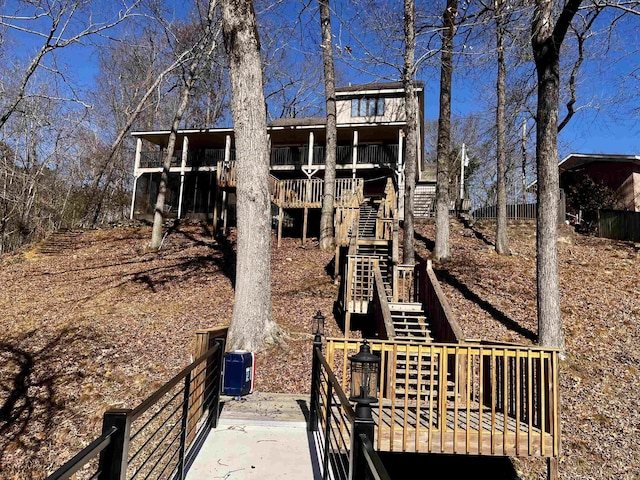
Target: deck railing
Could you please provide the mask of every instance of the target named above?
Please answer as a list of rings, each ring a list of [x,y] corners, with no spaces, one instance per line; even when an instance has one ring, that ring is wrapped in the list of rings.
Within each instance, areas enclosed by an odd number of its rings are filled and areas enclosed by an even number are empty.
[[[344,391],[322,353],[321,346],[314,343],[312,373],[312,381],[309,422],[308,427],[315,435],[320,455],[322,479],[347,480],[362,480],[368,479],[390,480],[389,476],[372,444],[372,439],[363,433],[363,429]]]
[[[236,166],[235,162],[225,162],[219,161],[217,164],[216,175],[217,185],[222,188],[236,188]]]
[[[226,330],[217,330],[219,337],[207,336],[207,344],[210,348],[134,409],[123,409],[109,410],[104,414],[102,435],[46,479],[70,479],[77,471],[90,478],[107,479],[142,479],[183,478],[199,450],[209,430],[217,424],[222,373],[222,363]]]
[[[416,302],[415,286],[415,279],[414,277],[415,265],[396,265],[394,268],[393,282],[394,280],[393,291],[393,302]]]
[[[164,152],[160,151],[154,151],[152,152],[148,151],[146,152],[140,152],[140,168],[163,168]],[[173,154],[171,162],[171,167],[180,167],[182,161],[180,152]]]
[[[367,313],[369,303],[373,297],[373,272],[375,267],[379,268],[379,256],[347,255],[343,297],[345,303],[344,307],[346,311],[354,313]]]
[[[270,176],[270,185],[271,201],[278,206],[284,208],[321,208],[324,190],[324,183],[323,179],[278,179],[274,176]],[[335,185],[335,194],[334,205],[337,207],[351,203],[353,198],[361,199],[363,190],[363,180],[360,178],[352,179],[337,179]]]
[[[383,399],[377,407],[376,449],[389,451],[556,457],[559,453],[559,428],[558,350],[507,345],[457,344],[415,344],[371,340],[371,348],[381,356],[379,395]],[[348,390],[349,380],[347,373],[348,357],[358,351],[360,342],[341,339],[327,339],[327,359],[343,389]],[[406,386],[400,394],[395,391],[395,383],[400,376]]]
[[[448,302],[432,267],[431,260],[426,261],[416,267],[415,288],[418,299],[425,307],[433,334],[438,341],[454,343],[462,341],[464,337],[462,330],[458,323]]]

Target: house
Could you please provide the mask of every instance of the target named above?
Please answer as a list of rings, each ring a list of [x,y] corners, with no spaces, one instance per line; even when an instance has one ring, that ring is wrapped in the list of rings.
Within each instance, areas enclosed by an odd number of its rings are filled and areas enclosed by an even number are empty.
[[[560,188],[566,192],[570,187],[584,176],[588,176],[596,182],[610,188],[614,193],[617,203],[617,209],[631,211],[640,212],[640,155],[585,154],[574,153],[569,155],[559,163]]]
[[[354,85],[336,89],[338,142],[336,180],[337,202],[342,191],[354,190],[361,184],[368,197],[382,193],[388,178],[392,178],[398,191],[398,202],[402,219],[404,172],[404,89],[401,82]],[[165,208],[167,215],[182,218],[190,216],[216,221],[232,217],[235,200],[235,153],[233,128],[214,128],[210,129],[184,129],[178,131],[177,146],[169,173],[169,183]],[[284,209],[292,218],[299,219],[304,211],[305,226],[308,214],[319,215],[325,166],[325,118],[282,118],[267,124],[271,148],[270,167],[273,200],[274,189],[286,182],[286,186],[282,188],[278,217],[282,220]],[[131,218],[152,218],[162,166],[162,155],[167,143],[170,131],[142,131],[131,134],[137,139],[134,172],[134,192],[131,207]],[[419,167],[422,163],[424,111],[424,83],[418,82],[415,89],[419,101],[418,162],[417,181],[424,176]]]

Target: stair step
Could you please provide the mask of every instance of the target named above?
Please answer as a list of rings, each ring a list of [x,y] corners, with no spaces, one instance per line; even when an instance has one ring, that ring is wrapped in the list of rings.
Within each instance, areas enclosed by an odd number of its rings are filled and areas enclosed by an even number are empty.
[[[419,312],[424,313],[423,308],[421,303],[407,302],[390,302],[389,307],[392,312]]]

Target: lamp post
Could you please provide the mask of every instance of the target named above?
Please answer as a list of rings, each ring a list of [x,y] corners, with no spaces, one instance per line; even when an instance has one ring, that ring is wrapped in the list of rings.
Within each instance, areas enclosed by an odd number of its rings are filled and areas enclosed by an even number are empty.
[[[312,319],[312,330],[314,334],[314,346],[320,346],[321,348],[322,342],[322,337],[324,334],[324,326],[325,318],[322,314],[319,309]]]
[[[319,309],[316,314],[312,317],[312,330],[314,334],[312,361],[311,388],[311,395],[309,407],[309,418],[308,431],[316,431],[318,427],[318,404],[319,400],[318,395],[319,389],[320,361],[318,356],[322,351],[322,337],[324,333],[324,326],[325,318]]]
[[[362,452],[362,446],[359,439],[361,434],[365,435],[373,445],[375,423],[373,419],[371,405],[378,402],[377,392],[380,358],[372,353],[369,343],[364,339],[357,354],[349,357],[351,372],[351,387],[349,400],[356,403],[354,426],[353,431],[350,467],[352,471],[350,477],[354,479],[365,478],[366,460]]]

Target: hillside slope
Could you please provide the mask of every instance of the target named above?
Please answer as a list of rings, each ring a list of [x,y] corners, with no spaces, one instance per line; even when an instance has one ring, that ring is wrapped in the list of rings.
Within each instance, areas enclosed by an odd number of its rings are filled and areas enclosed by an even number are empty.
[[[147,226],[88,231],[69,237],[52,249],[44,246],[0,258],[0,400],[0,478],[40,478],[70,457],[100,431],[102,412],[109,407],[133,407],[188,362],[195,329],[228,323],[233,308],[233,237],[221,244],[211,240],[209,232],[200,226],[186,225],[169,234],[160,253],[146,252],[150,232]],[[567,361],[561,366],[563,454],[560,465],[561,478],[640,478],[640,356],[636,342],[640,335],[640,254],[634,245],[587,237],[577,237],[560,245],[562,311],[567,338]],[[535,342],[535,237],[530,225],[510,228],[512,256],[501,257],[492,252],[490,228],[469,230],[454,222],[452,232],[452,262],[434,266],[467,338],[479,338],[526,343]],[[286,347],[271,345],[258,354],[257,389],[261,391],[307,392],[310,372],[310,318],[319,309],[328,316],[328,335],[341,333],[331,313],[337,290],[326,270],[333,255],[318,251],[316,241],[301,247],[298,239],[283,239],[283,248],[272,250],[273,316],[289,335]],[[434,237],[433,225],[419,224],[416,238],[418,253],[426,259]],[[544,478],[544,462],[537,460],[515,462],[523,478]]]
[[[563,233],[559,246],[561,309],[566,338],[567,360],[561,364],[562,452],[560,463],[561,479],[640,479],[640,351],[638,345],[640,334],[640,250],[633,244]],[[467,337],[522,343],[535,343],[537,334],[535,267],[535,231],[532,225],[525,224],[509,227],[512,256],[498,256],[493,249],[494,235],[491,224],[470,229],[452,221],[452,260],[444,265],[434,265],[445,292]],[[423,256],[430,256],[427,247],[435,237],[433,225],[423,224],[418,227],[419,250]],[[520,462],[520,468],[534,478],[546,478],[544,466],[539,460]]]

